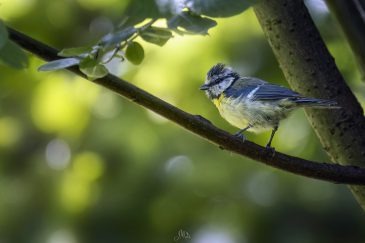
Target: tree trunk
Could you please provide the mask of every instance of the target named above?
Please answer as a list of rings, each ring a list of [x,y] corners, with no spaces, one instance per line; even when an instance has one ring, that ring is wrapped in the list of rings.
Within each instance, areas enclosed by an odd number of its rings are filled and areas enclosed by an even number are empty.
[[[306,109],[307,116],[323,146],[330,156],[333,162],[348,165],[365,166],[365,120],[363,116],[363,110],[344,80],[313,22],[302,0],[260,0],[253,8],[265,34],[278,60],[286,78],[293,89],[306,96],[327,99],[335,99],[342,108],[330,110],[312,109]],[[351,190],[364,210],[365,208],[365,186],[351,186]]]

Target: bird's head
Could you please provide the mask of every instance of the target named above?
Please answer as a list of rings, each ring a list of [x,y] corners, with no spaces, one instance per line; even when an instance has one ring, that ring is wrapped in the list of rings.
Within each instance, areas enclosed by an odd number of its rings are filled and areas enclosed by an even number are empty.
[[[204,90],[209,99],[215,99],[219,97],[222,93],[223,92],[232,85],[234,81],[240,78],[239,74],[234,71],[229,67],[227,67],[223,64],[219,63],[215,65],[208,71],[205,83],[200,88],[200,90]]]

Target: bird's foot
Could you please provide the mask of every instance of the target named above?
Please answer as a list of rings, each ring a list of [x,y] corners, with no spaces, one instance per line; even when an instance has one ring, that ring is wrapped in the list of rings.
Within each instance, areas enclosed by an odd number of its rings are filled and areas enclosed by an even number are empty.
[[[245,135],[244,135],[240,132],[238,132],[232,135],[241,140],[242,140],[243,143],[246,139]]]
[[[275,148],[270,146],[270,144],[267,144],[266,147],[265,146],[267,152],[273,155],[271,156],[274,157],[276,152]]]

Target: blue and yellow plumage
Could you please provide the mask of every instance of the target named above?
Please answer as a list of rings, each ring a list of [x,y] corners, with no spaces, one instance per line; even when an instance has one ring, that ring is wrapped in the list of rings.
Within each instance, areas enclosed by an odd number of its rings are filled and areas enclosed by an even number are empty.
[[[242,77],[230,68],[222,64],[217,64],[210,69],[207,75],[205,84],[199,88],[205,91],[208,97],[215,105],[223,118],[233,125],[241,129],[236,135],[241,135],[242,131],[250,130],[256,132],[272,129],[272,133],[269,141],[266,147],[271,147],[271,142],[281,120],[286,118],[293,109],[302,107],[325,108],[338,108],[337,103],[333,101],[313,98],[307,98],[287,88],[278,85],[272,84],[254,77]]]

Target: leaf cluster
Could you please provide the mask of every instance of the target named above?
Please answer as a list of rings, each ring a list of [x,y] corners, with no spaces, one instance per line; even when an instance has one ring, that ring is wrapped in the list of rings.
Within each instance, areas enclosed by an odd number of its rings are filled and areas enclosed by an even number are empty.
[[[62,58],[46,63],[39,68],[40,71],[49,71],[62,69],[78,65],[80,70],[92,80],[106,76],[108,71],[105,65],[116,58],[122,61],[127,60],[135,65],[139,65],[143,60],[145,56],[144,47],[135,39],[138,37],[144,41],[160,46],[164,46],[173,36],[173,33],[180,35],[192,35],[196,34],[203,35],[207,35],[209,29],[217,25],[217,22],[209,17],[227,17],[235,15],[243,11],[249,7],[253,0],[184,0],[180,1],[168,0],[163,1],[157,0],[141,0],[137,1],[131,1],[126,10],[124,21],[119,26],[116,30],[104,36],[98,41],[87,46],[63,49],[58,55]],[[164,20],[165,24],[163,27],[154,25],[157,20]]]

